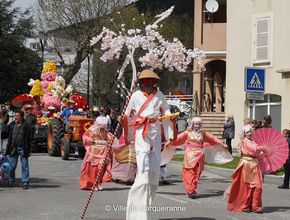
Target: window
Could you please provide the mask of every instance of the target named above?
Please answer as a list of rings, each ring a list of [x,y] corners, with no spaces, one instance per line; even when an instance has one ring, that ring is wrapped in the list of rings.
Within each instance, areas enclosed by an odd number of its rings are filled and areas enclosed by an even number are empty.
[[[30,49],[34,51],[38,50],[39,46],[38,43],[30,43]]]
[[[266,94],[268,95],[264,95],[264,101],[253,101],[251,100],[249,105],[248,108],[248,116],[252,119],[263,121],[263,117],[267,114],[271,115],[272,119],[272,127],[278,130],[281,130],[281,96],[272,94]]]
[[[269,13],[259,14],[253,16],[252,40],[252,63],[257,65],[261,64],[263,65],[267,64],[267,65],[271,64],[272,60],[272,29],[273,31],[272,25],[273,15],[270,11]]]

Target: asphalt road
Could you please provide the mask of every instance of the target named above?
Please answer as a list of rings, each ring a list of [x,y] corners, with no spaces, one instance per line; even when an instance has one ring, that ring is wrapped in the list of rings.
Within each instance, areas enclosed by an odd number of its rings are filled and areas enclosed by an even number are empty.
[[[20,172],[18,167],[17,174],[18,180],[14,188],[7,188],[4,181],[0,180],[0,220],[75,220],[79,218],[90,191],[84,191],[79,189],[79,171],[81,160],[71,157],[70,161],[64,161],[57,157],[50,157],[45,154],[34,154],[30,159],[31,184],[29,190],[23,190],[20,185],[19,180]],[[232,213],[227,211],[226,207],[227,203],[223,198],[223,193],[230,183],[230,179],[208,172],[203,172],[198,188],[199,199],[193,200],[186,197],[180,175],[181,171],[181,163],[173,162],[169,164],[170,179],[171,184],[166,186],[160,186],[153,205],[150,215],[153,220],[157,219],[164,220],[168,219],[189,220],[246,220],[250,219],[265,220],[283,220],[290,219],[290,190],[283,190],[277,189],[277,185],[264,184],[263,189],[263,205],[264,209],[263,214],[245,213]],[[114,183],[103,183],[104,191],[95,192],[90,203],[84,219],[107,219],[111,220],[116,219],[125,219],[126,200],[130,186]]]

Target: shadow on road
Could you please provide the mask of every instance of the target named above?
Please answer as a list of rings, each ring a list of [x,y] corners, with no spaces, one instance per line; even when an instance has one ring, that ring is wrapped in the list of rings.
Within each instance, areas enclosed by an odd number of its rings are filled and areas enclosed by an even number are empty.
[[[268,207],[263,207],[263,211],[261,212],[266,213],[280,212],[290,210],[290,206],[286,207],[287,206],[270,206]]]
[[[208,193],[198,194],[198,198],[207,198],[211,197],[222,196],[224,193],[224,191],[220,190],[210,190],[210,193]]]
[[[54,188],[61,187],[60,185],[52,184],[50,184],[48,179],[44,178],[30,178],[30,188]]]
[[[226,183],[230,183],[231,181],[231,179],[219,178],[210,178],[206,176],[203,176],[199,179],[204,181],[207,182],[215,182]]]
[[[34,185],[30,185],[29,188],[33,189],[33,188],[37,189],[35,188],[57,188],[61,186],[59,185],[38,185],[32,184]]]
[[[170,184],[168,185],[172,185],[176,183],[180,183],[183,181],[181,180],[175,179],[171,179],[169,178],[168,180]]]
[[[161,194],[172,195],[187,195],[185,193],[181,193],[171,192],[157,192],[157,194]]]

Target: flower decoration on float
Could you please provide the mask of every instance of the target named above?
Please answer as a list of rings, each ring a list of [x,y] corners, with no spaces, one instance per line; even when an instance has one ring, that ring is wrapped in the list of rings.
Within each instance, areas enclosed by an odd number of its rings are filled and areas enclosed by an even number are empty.
[[[83,108],[81,109],[85,110],[87,109],[87,102],[86,98],[82,97],[80,94],[76,93],[75,93],[70,96],[70,100],[73,100],[75,103],[75,107],[79,108]]]
[[[44,90],[43,92],[41,81],[37,79],[37,80],[30,79],[30,83],[29,81],[28,85],[33,87],[32,88],[30,91],[30,93],[33,97],[38,96],[43,96],[44,94]]]
[[[45,62],[44,65],[42,72],[42,73],[53,72],[57,72],[57,68],[56,63],[52,62]]]

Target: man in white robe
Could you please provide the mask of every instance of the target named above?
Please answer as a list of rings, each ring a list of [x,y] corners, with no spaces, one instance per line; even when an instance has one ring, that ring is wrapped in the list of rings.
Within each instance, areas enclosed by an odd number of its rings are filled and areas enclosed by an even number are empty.
[[[138,78],[140,89],[133,94],[130,100],[123,119],[123,125],[125,133],[125,141],[130,142],[130,127],[132,126],[136,128],[135,139],[135,146],[137,166],[138,171],[137,172],[135,181],[129,192],[127,204],[126,220],[148,220],[148,213],[158,187],[160,171],[161,149],[161,126],[163,127],[164,135],[166,140],[174,138],[174,128],[173,123],[169,120],[159,120],[159,116],[170,114],[170,110],[166,100],[162,92],[157,89],[155,85],[159,82],[160,79],[157,74],[150,70],[143,70],[140,74]],[[129,124],[128,120],[127,120],[132,112],[137,113],[137,119],[133,124]]]

